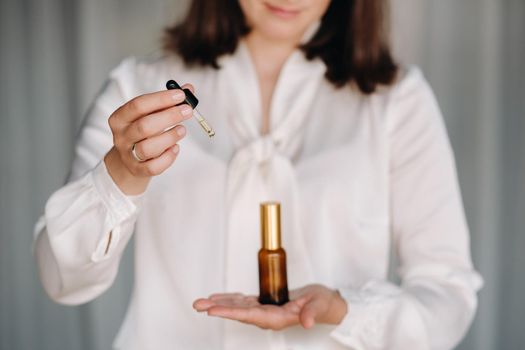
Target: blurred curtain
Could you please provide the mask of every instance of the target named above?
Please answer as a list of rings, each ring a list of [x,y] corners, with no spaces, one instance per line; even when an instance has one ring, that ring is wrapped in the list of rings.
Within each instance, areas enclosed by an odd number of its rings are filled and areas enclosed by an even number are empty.
[[[48,300],[40,286],[31,254],[32,228],[48,196],[63,184],[70,164],[75,136],[83,114],[111,68],[124,57],[132,54],[143,56],[158,52],[162,27],[184,13],[186,0],[0,0],[0,350],[23,349],[68,349],[97,350],[108,349],[124,315],[133,281],[131,248],[127,250],[117,280],[109,291],[92,303],[75,307],[57,305]],[[471,331],[459,348],[465,350],[519,349],[525,342],[525,305],[522,301],[525,290],[525,253],[525,147],[525,50],[525,0],[391,0],[393,39],[396,53],[403,61],[420,65],[435,90],[444,113],[456,156],[465,204],[472,235],[472,247],[475,263],[487,282],[481,294],[479,311]]]

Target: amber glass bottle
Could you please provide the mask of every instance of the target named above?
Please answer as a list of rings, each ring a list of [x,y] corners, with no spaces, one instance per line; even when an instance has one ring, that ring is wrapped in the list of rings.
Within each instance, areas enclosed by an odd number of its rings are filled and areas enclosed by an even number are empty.
[[[260,204],[261,226],[261,233],[262,247],[259,251],[258,255],[259,269],[259,284],[260,288],[259,301],[262,304],[266,304],[283,305],[289,301],[287,283],[286,260],[286,254],[281,245],[280,208],[280,204],[276,202],[266,202]]]

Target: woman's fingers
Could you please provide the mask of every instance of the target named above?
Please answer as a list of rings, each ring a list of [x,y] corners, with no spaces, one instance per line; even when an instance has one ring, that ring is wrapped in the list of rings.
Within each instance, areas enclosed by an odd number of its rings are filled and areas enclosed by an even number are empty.
[[[196,300],[192,306],[199,312],[207,311],[208,315],[230,319],[254,325],[264,329],[270,329],[276,330],[300,323],[298,317],[302,305],[300,301],[291,301],[283,306],[267,305],[261,305],[256,296],[247,296],[237,293],[225,293],[221,294],[214,294],[209,297]]]
[[[273,305],[259,305],[250,307],[236,307],[220,305],[211,306],[207,311],[208,315],[220,317],[238,321],[244,323],[251,324],[264,329],[280,330],[298,323],[298,315],[284,308]]]
[[[136,194],[143,193],[148,184],[150,177],[161,174],[175,161],[179,151],[177,143],[184,135],[186,130],[182,126],[174,127],[192,116],[191,107],[182,103],[185,99],[185,94],[182,89],[175,90],[165,90],[136,97],[126,103],[112,113],[108,120],[109,127],[113,136],[113,146],[104,158],[106,166],[113,179],[122,191],[127,194]],[[193,91],[193,87],[189,85],[184,86]]]
[[[184,137],[186,133],[186,129],[183,125],[179,125],[159,135],[145,139],[135,144],[135,151],[138,157],[143,160],[148,160],[159,156],[167,149],[174,146],[176,144]]]
[[[210,307],[214,306],[217,304],[213,301],[205,298],[199,298],[201,299],[197,299],[193,304],[193,307],[196,311],[201,312],[207,311]]]
[[[114,137],[114,144],[126,161],[128,169],[135,175],[150,177],[160,174],[172,164],[179,150],[177,143],[186,135],[186,130],[184,126],[177,124],[190,117],[192,113],[191,107],[187,105],[182,105],[173,107],[147,115],[136,120],[126,127],[120,129],[120,131],[113,131]],[[135,155],[142,161],[138,161],[131,150],[135,144]]]
[[[169,108],[181,103],[185,100],[185,95],[183,91],[179,89],[174,90],[166,90],[142,95],[134,98],[123,105],[114,113],[124,121],[130,123],[139,118],[155,112]]]
[[[245,296],[241,294],[213,294],[210,298],[197,300],[194,304],[194,308],[198,311],[207,311],[209,316],[217,316],[255,325],[261,328],[279,330],[293,325],[300,324],[307,329],[313,327],[316,322],[330,324],[339,324],[348,312],[346,302],[341,297],[338,292],[321,285],[310,285],[290,292],[292,300],[282,306],[268,305],[261,305],[254,296]]]
[[[320,313],[324,312],[326,307],[320,298],[313,298],[305,304],[302,308],[299,315],[299,319],[302,326],[306,329],[308,329],[314,326],[317,317]]]
[[[214,294],[209,297],[210,300],[214,301],[219,304],[227,305],[228,303],[234,305],[254,306],[259,305],[258,298],[254,296],[247,296],[243,294],[237,293],[229,293],[225,294]]]
[[[160,174],[166,170],[175,160],[177,156],[179,151],[179,145],[174,145],[174,146],[165,150],[161,155],[157,157],[143,162],[139,162],[135,161],[136,173],[139,173],[147,177],[156,176]]]
[[[299,298],[301,299],[291,300],[282,306],[284,308],[290,312],[298,315],[306,302],[307,301],[303,298]]]
[[[240,293],[216,293],[211,295],[210,295],[208,299],[213,300],[227,299],[239,297],[244,297],[244,294]]]
[[[260,305],[258,301],[257,297],[251,296],[246,296],[242,294],[238,293],[227,293],[223,294],[214,294],[207,298],[202,298],[198,299],[194,302],[193,307],[198,311],[204,311],[208,310],[211,306],[220,306],[236,308],[244,308],[255,307]]]
[[[305,293],[303,297],[307,300],[301,310],[299,317],[301,325],[305,328],[311,328],[315,323],[338,324],[343,320],[348,311],[348,307],[346,301],[341,296],[337,290],[333,290],[320,285],[312,285],[309,292]]]
[[[245,307],[224,305],[214,305],[207,310],[209,316],[214,316],[236,320],[242,322],[256,324],[259,322],[262,317],[262,310],[258,307],[253,307],[249,308]]]
[[[137,142],[150,137],[157,135],[187,119],[191,118],[192,114],[192,109],[189,105],[185,104],[184,105],[172,107],[156,113],[150,114],[136,120],[127,127],[125,132],[126,138],[133,142]]]
[[[195,89],[193,85],[188,83],[185,84],[181,86],[184,89],[188,89],[193,93],[195,93]]]

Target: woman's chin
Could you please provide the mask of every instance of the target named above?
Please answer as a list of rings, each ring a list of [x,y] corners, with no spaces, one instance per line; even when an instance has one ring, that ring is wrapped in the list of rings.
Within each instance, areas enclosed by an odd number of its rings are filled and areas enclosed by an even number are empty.
[[[298,25],[294,25],[278,23],[272,24],[267,23],[262,27],[255,28],[259,33],[266,38],[277,41],[295,41],[299,40],[302,36],[304,32],[303,28],[298,29]]]

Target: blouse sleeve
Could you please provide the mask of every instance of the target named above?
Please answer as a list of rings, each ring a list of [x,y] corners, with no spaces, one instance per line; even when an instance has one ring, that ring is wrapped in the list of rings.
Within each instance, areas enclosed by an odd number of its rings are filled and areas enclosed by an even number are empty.
[[[111,132],[107,121],[112,112],[129,99],[128,86],[132,86],[134,59],[127,59],[111,72],[109,81],[94,102],[82,126],[75,150],[75,156],[68,183],[52,195],[47,201],[43,215],[35,226],[34,251],[44,289],[53,300],[66,304],[80,304],[91,300],[106,290],[112,283],[117,273],[119,262],[124,249],[131,236],[140,205],[141,200],[140,196],[126,196],[113,181],[106,169],[103,158],[113,144]]]
[[[397,251],[400,262],[399,274],[402,281],[400,286],[383,280],[373,280],[356,289],[344,288],[340,290],[348,305],[348,314],[340,325],[333,331],[332,336],[343,345],[356,350],[389,349],[445,350],[454,348],[465,334],[474,316],[477,304],[476,292],[481,288],[482,279],[472,266],[469,244],[469,234],[464,215],[453,155],[442,116],[432,91],[419,70],[413,68],[407,75],[392,91],[386,120],[389,137],[390,167],[390,188],[392,243]]]

